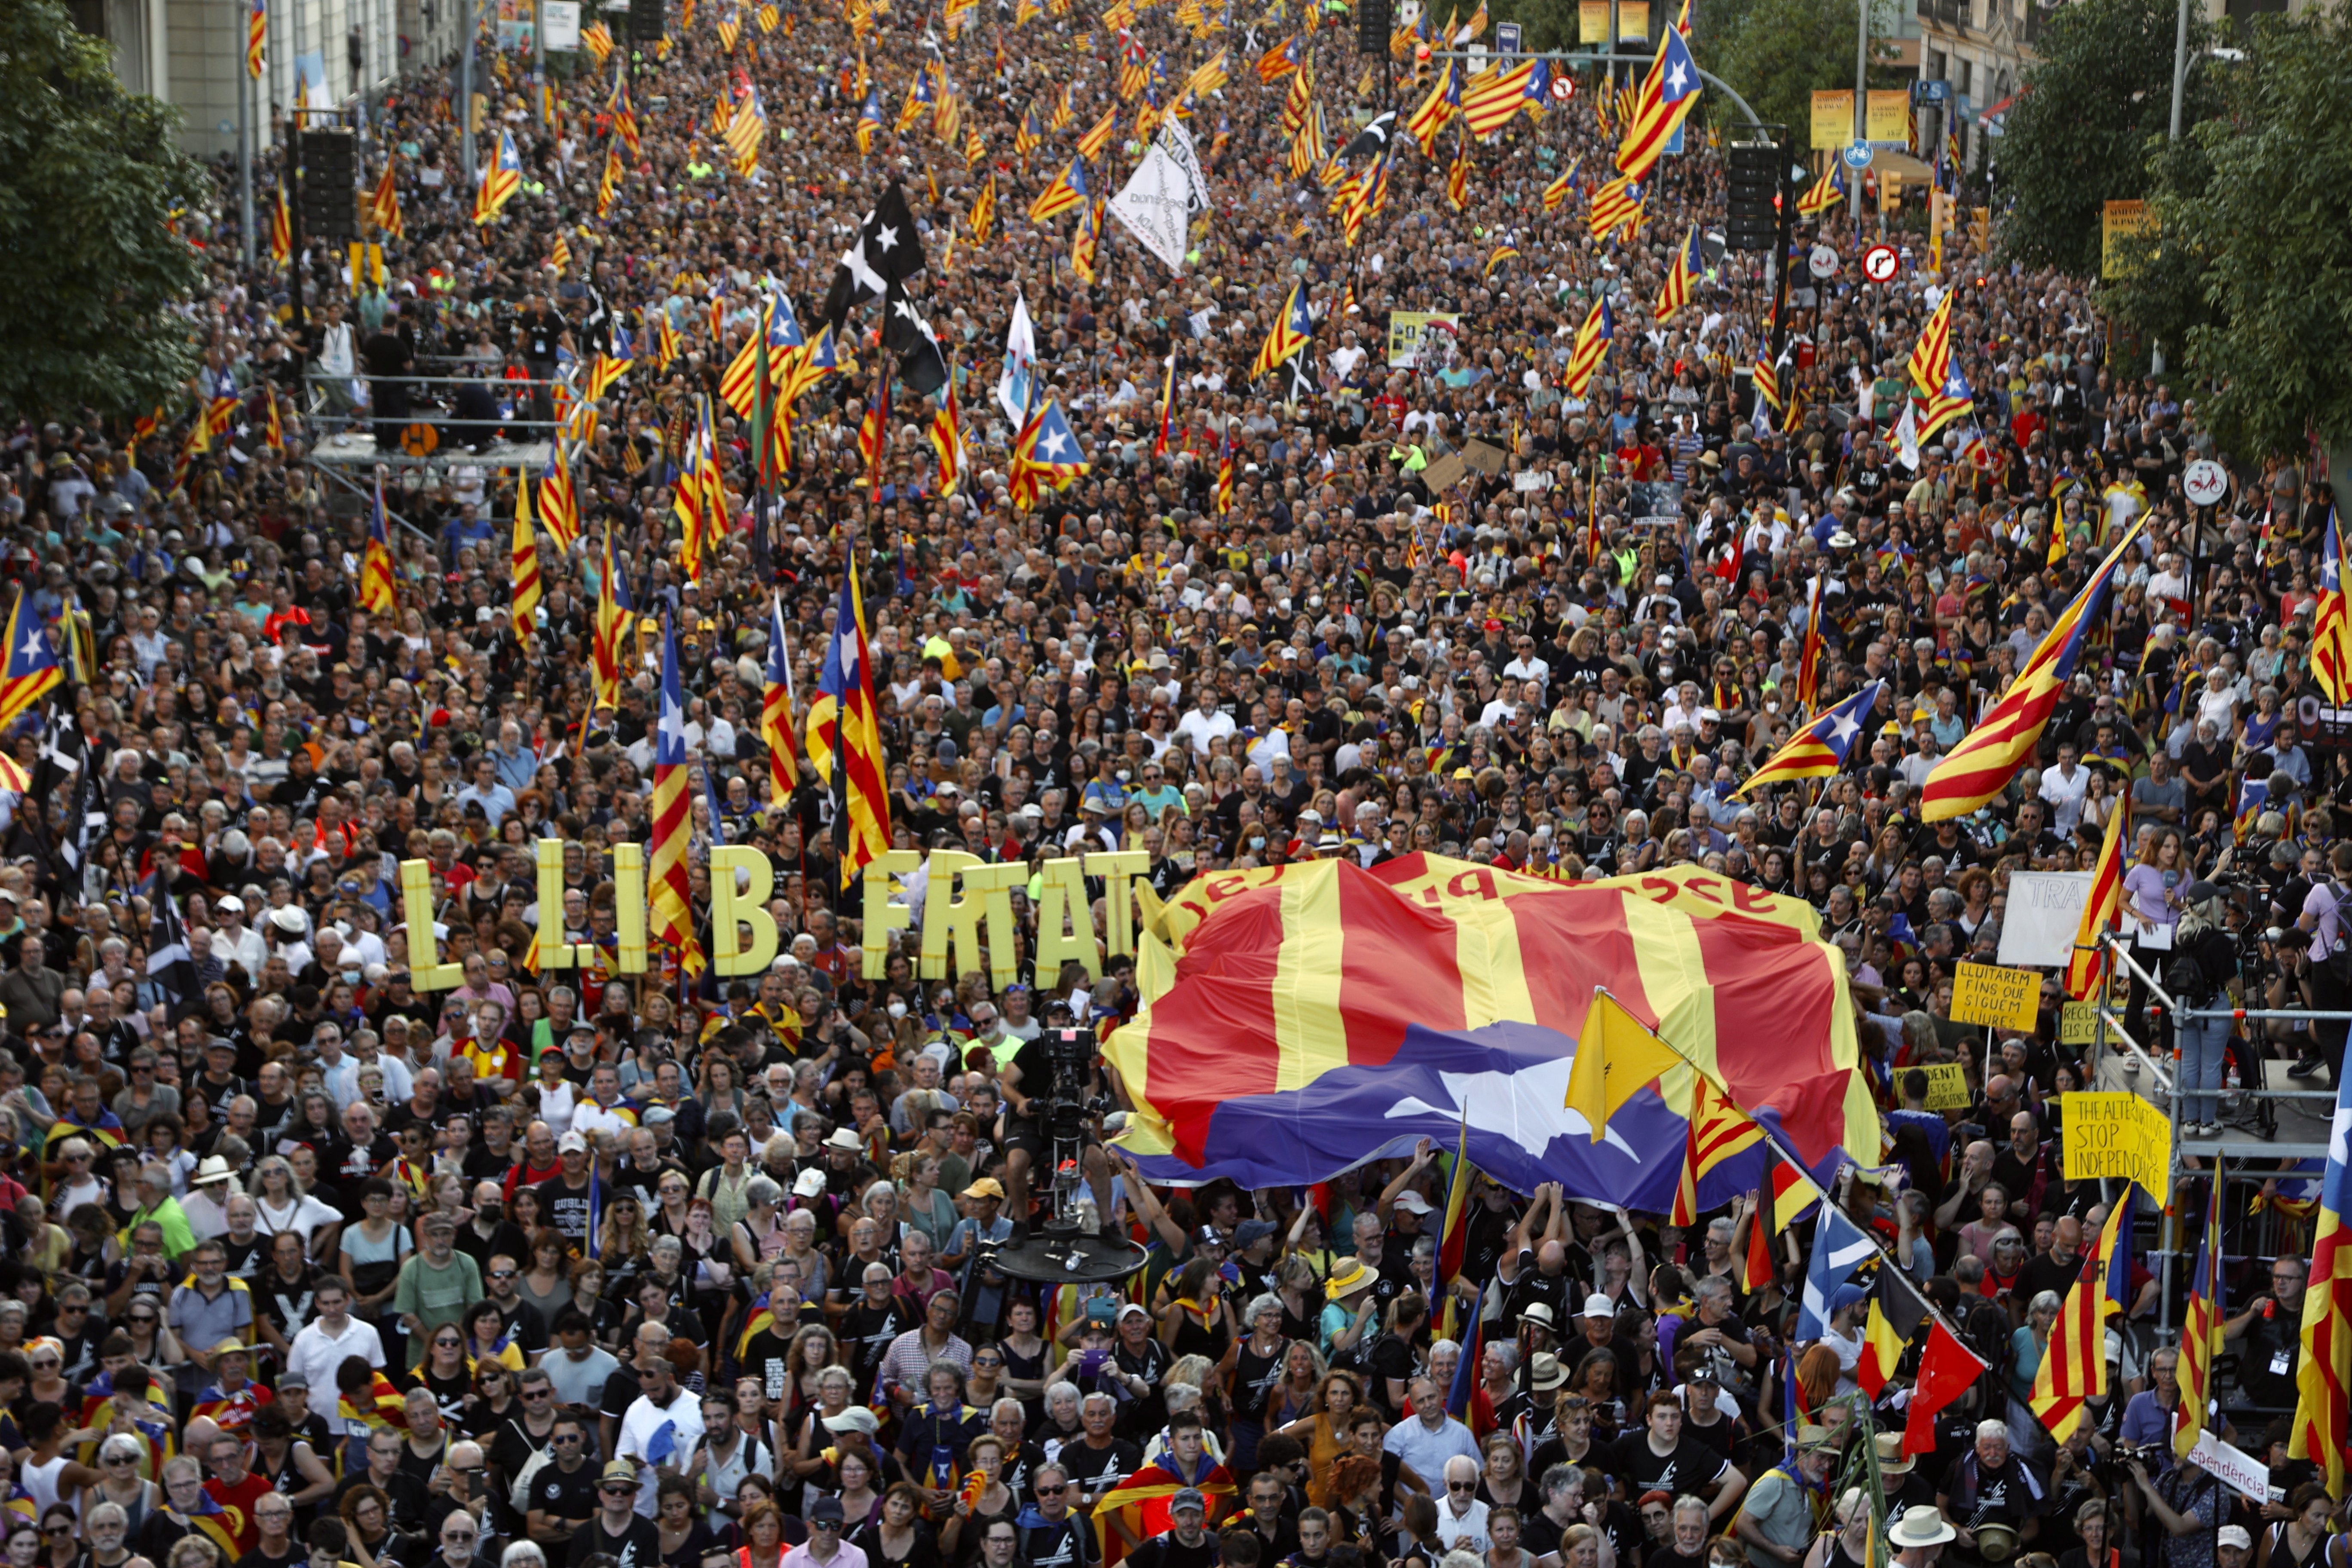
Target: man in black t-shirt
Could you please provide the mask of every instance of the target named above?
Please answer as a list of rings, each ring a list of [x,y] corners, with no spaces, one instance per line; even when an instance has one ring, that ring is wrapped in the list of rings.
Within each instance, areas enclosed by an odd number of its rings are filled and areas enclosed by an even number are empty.
[[[1081,1404],[1081,1419],[1086,1435],[1083,1440],[1063,1445],[1056,1458],[1077,1491],[1073,1506],[1090,1506],[1097,1499],[1142,1467],[1142,1450],[1134,1443],[1112,1434],[1117,1416],[1117,1403],[1109,1394],[1098,1392],[1087,1394]]]
[[[587,1442],[584,1424],[569,1415],[558,1417],[550,1438],[551,1458],[530,1477],[527,1521],[529,1538],[551,1547],[562,1546],[579,1532],[598,1508],[598,1470],[585,1460]],[[520,1449],[524,1445],[516,1440],[511,1447]]]
[[[579,1254],[585,1256],[589,1246],[592,1184],[588,1147],[584,1136],[576,1131],[566,1131],[557,1143],[560,1169],[557,1174],[535,1184],[544,1222],[560,1232]]]
[[[658,1531],[652,1521],[637,1515],[634,1506],[640,1486],[632,1462],[614,1458],[603,1467],[597,1485],[597,1511],[573,1533],[566,1560],[571,1568],[578,1568],[592,1555],[602,1552],[614,1557],[617,1568],[658,1568],[660,1558]],[[813,1515],[831,1501],[838,1523],[840,1504],[827,1498],[812,1509]]]
[[[1737,1506],[1748,1485],[1744,1475],[1706,1445],[1683,1436],[1684,1411],[1673,1393],[1661,1390],[1650,1395],[1643,1429],[1624,1436],[1614,1447],[1612,1469],[1630,1498],[1654,1490],[1664,1490],[1671,1496],[1688,1494],[1707,1497],[1711,1518],[1720,1520]]]

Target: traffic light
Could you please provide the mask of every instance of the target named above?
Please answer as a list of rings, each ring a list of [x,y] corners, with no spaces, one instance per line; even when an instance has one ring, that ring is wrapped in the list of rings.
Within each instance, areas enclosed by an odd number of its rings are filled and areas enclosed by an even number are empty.
[[[1775,199],[1780,195],[1781,152],[1771,142],[1735,142],[1728,149],[1726,249],[1747,252],[1769,252],[1776,242],[1779,220]]]
[[[1990,208],[1986,206],[1973,207],[1970,222],[1970,240],[1980,253],[1990,253]]]
[[[1386,55],[1392,25],[1391,0],[1359,0],[1356,9],[1358,26],[1358,46],[1360,56]]]
[[[656,43],[666,34],[665,0],[628,0],[628,36],[631,41],[641,43]]]
[[[304,234],[308,238],[331,242],[345,242],[360,238],[355,141],[352,131],[344,127],[313,127],[299,132],[299,196]]]

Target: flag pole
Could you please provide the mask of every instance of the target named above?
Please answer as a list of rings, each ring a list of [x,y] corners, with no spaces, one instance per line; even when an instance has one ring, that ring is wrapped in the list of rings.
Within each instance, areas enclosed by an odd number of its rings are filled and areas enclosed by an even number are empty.
[[[1645,1025],[1604,985],[1594,986],[1595,1000],[1606,995],[1629,1019],[1673,1054],[1697,1077],[1705,1079],[1725,1097],[1726,1101],[1747,1116],[1773,1153],[1810,1175],[1811,1167],[1780,1132],[1741,1107],[1723,1081],[1662,1034]],[[1883,1271],[1892,1267],[1895,1278],[1917,1299],[1929,1318],[1941,1324],[1958,1339],[1958,1333],[1872,1232],[1858,1225],[1853,1227],[1871,1247]],[[1835,1203],[1835,1194],[1823,1188],[1821,1202],[1825,1207]],[[1764,1179],[1768,1190],[1771,1176],[1768,1169]]]

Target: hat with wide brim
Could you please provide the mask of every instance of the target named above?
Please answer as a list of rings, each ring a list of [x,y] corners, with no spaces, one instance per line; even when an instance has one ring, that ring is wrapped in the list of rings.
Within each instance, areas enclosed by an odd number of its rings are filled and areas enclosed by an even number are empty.
[[[1915,1505],[1906,1510],[1888,1532],[1889,1543],[1898,1549],[1924,1548],[1955,1541],[1958,1532],[1934,1505]]]
[[[1335,1269],[1326,1284],[1327,1300],[1336,1300],[1355,1290],[1369,1286],[1377,1277],[1360,1261],[1352,1259]]]

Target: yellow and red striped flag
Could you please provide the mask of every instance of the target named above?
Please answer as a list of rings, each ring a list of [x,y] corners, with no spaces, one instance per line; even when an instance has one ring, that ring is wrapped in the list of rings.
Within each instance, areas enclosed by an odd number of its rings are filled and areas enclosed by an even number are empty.
[[[769,751],[772,810],[785,808],[799,782],[799,763],[794,742],[793,699],[787,626],[782,609],[780,597],[772,598],[770,641],[764,674],[761,721],[762,739]]]
[[[2209,1173],[2207,1215],[2191,1278],[2178,1359],[2179,1402],[2174,1414],[2172,1443],[2177,1457],[2186,1458],[2205,1428],[2212,1393],[2212,1369],[2223,1344],[2221,1332],[2224,1318],[2221,1196],[2223,1184],[2218,1172]]]
[[[688,978],[698,978],[706,965],[694,924],[688,858],[691,829],[689,772],[677,649],[672,624],[664,616],[660,702],[654,758],[653,815],[648,876],[649,934],[669,945]]]
[[[1933,397],[1943,388],[1950,372],[1951,311],[1956,290],[1947,289],[1916,342],[1906,366],[1914,387],[1921,397]]]
[[[1685,1162],[1672,1208],[1672,1224],[1685,1227],[1695,1225],[1699,1212],[1698,1187],[1701,1177],[1723,1162],[1763,1141],[1762,1129],[1730,1100],[1719,1087],[1703,1074],[1695,1073]]]
[[[397,608],[381,477],[375,486],[362,561],[360,598],[362,606],[371,614],[387,616],[394,614]]]
[[[2125,552],[2139,539],[2150,514],[2139,515],[2043,638],[2000,700],[1929,773],[1920,793],[1922,818],[1931,822],[1969,814],[1991,799],[2035,753],[2038,742],[2070,680],[2093,626],[2105,611],[2105,596]]]
[[[2337,510],[2332,506],[2324,538],[2310,658],[2314,677],[2331,704],[2342,705],[2352,700],[2352,617],[2348,617],[2342,580],[2343,558]]]
[[[526,470],[518,472],[512,527],[510,574],[512,629],[518,642],[528,646],[535,625],[535,615],[543,596],[535,529],[531,520],[530,476]]]
[[[2128,1222],[2137,1187],[2126,1181],[2065,1300],[2038,1368],[2029,1403],[2035,1416],[2053,1437],[2063,1442],[2081,1421],[2085,1403],[2107,1393],[2108,1378],[2105,1347],[2105,1319],[2110,1309],[2120,1312],[2128,1297]],[[2117,1289],[2115,1275],[2123,1274],[2125,1289]]]
[[[2094,879],[2081,915],[2064,979],[2065,994],[2075,1002],[2090,999],[2105,981],[2112,961],[2102,939],[2116,927],[2122,901],[2125,847],[2129,839],[2129,795],[2126,791],[2111,813],[2094,874]]]
[[[1571,397],[1581,399],[1604,357],[1613,334],[1613,320],[1605,296],[1597,299],[1577,332],[1565,374],[1565,385]]]
[[[2342,1496],[2347,1455],[2347,1389],[2352,1387],[2352,1163],[2348,1163],[2345,1130],[2352,1124],[2352,1075],[2341,1075],[2333,1121],[2334,1132],[2325,1167],[2303,1308],[2297,1407],[2290,1437],[2289,1457],[2313,1460],[2320,1466],[2331,1496]]]

